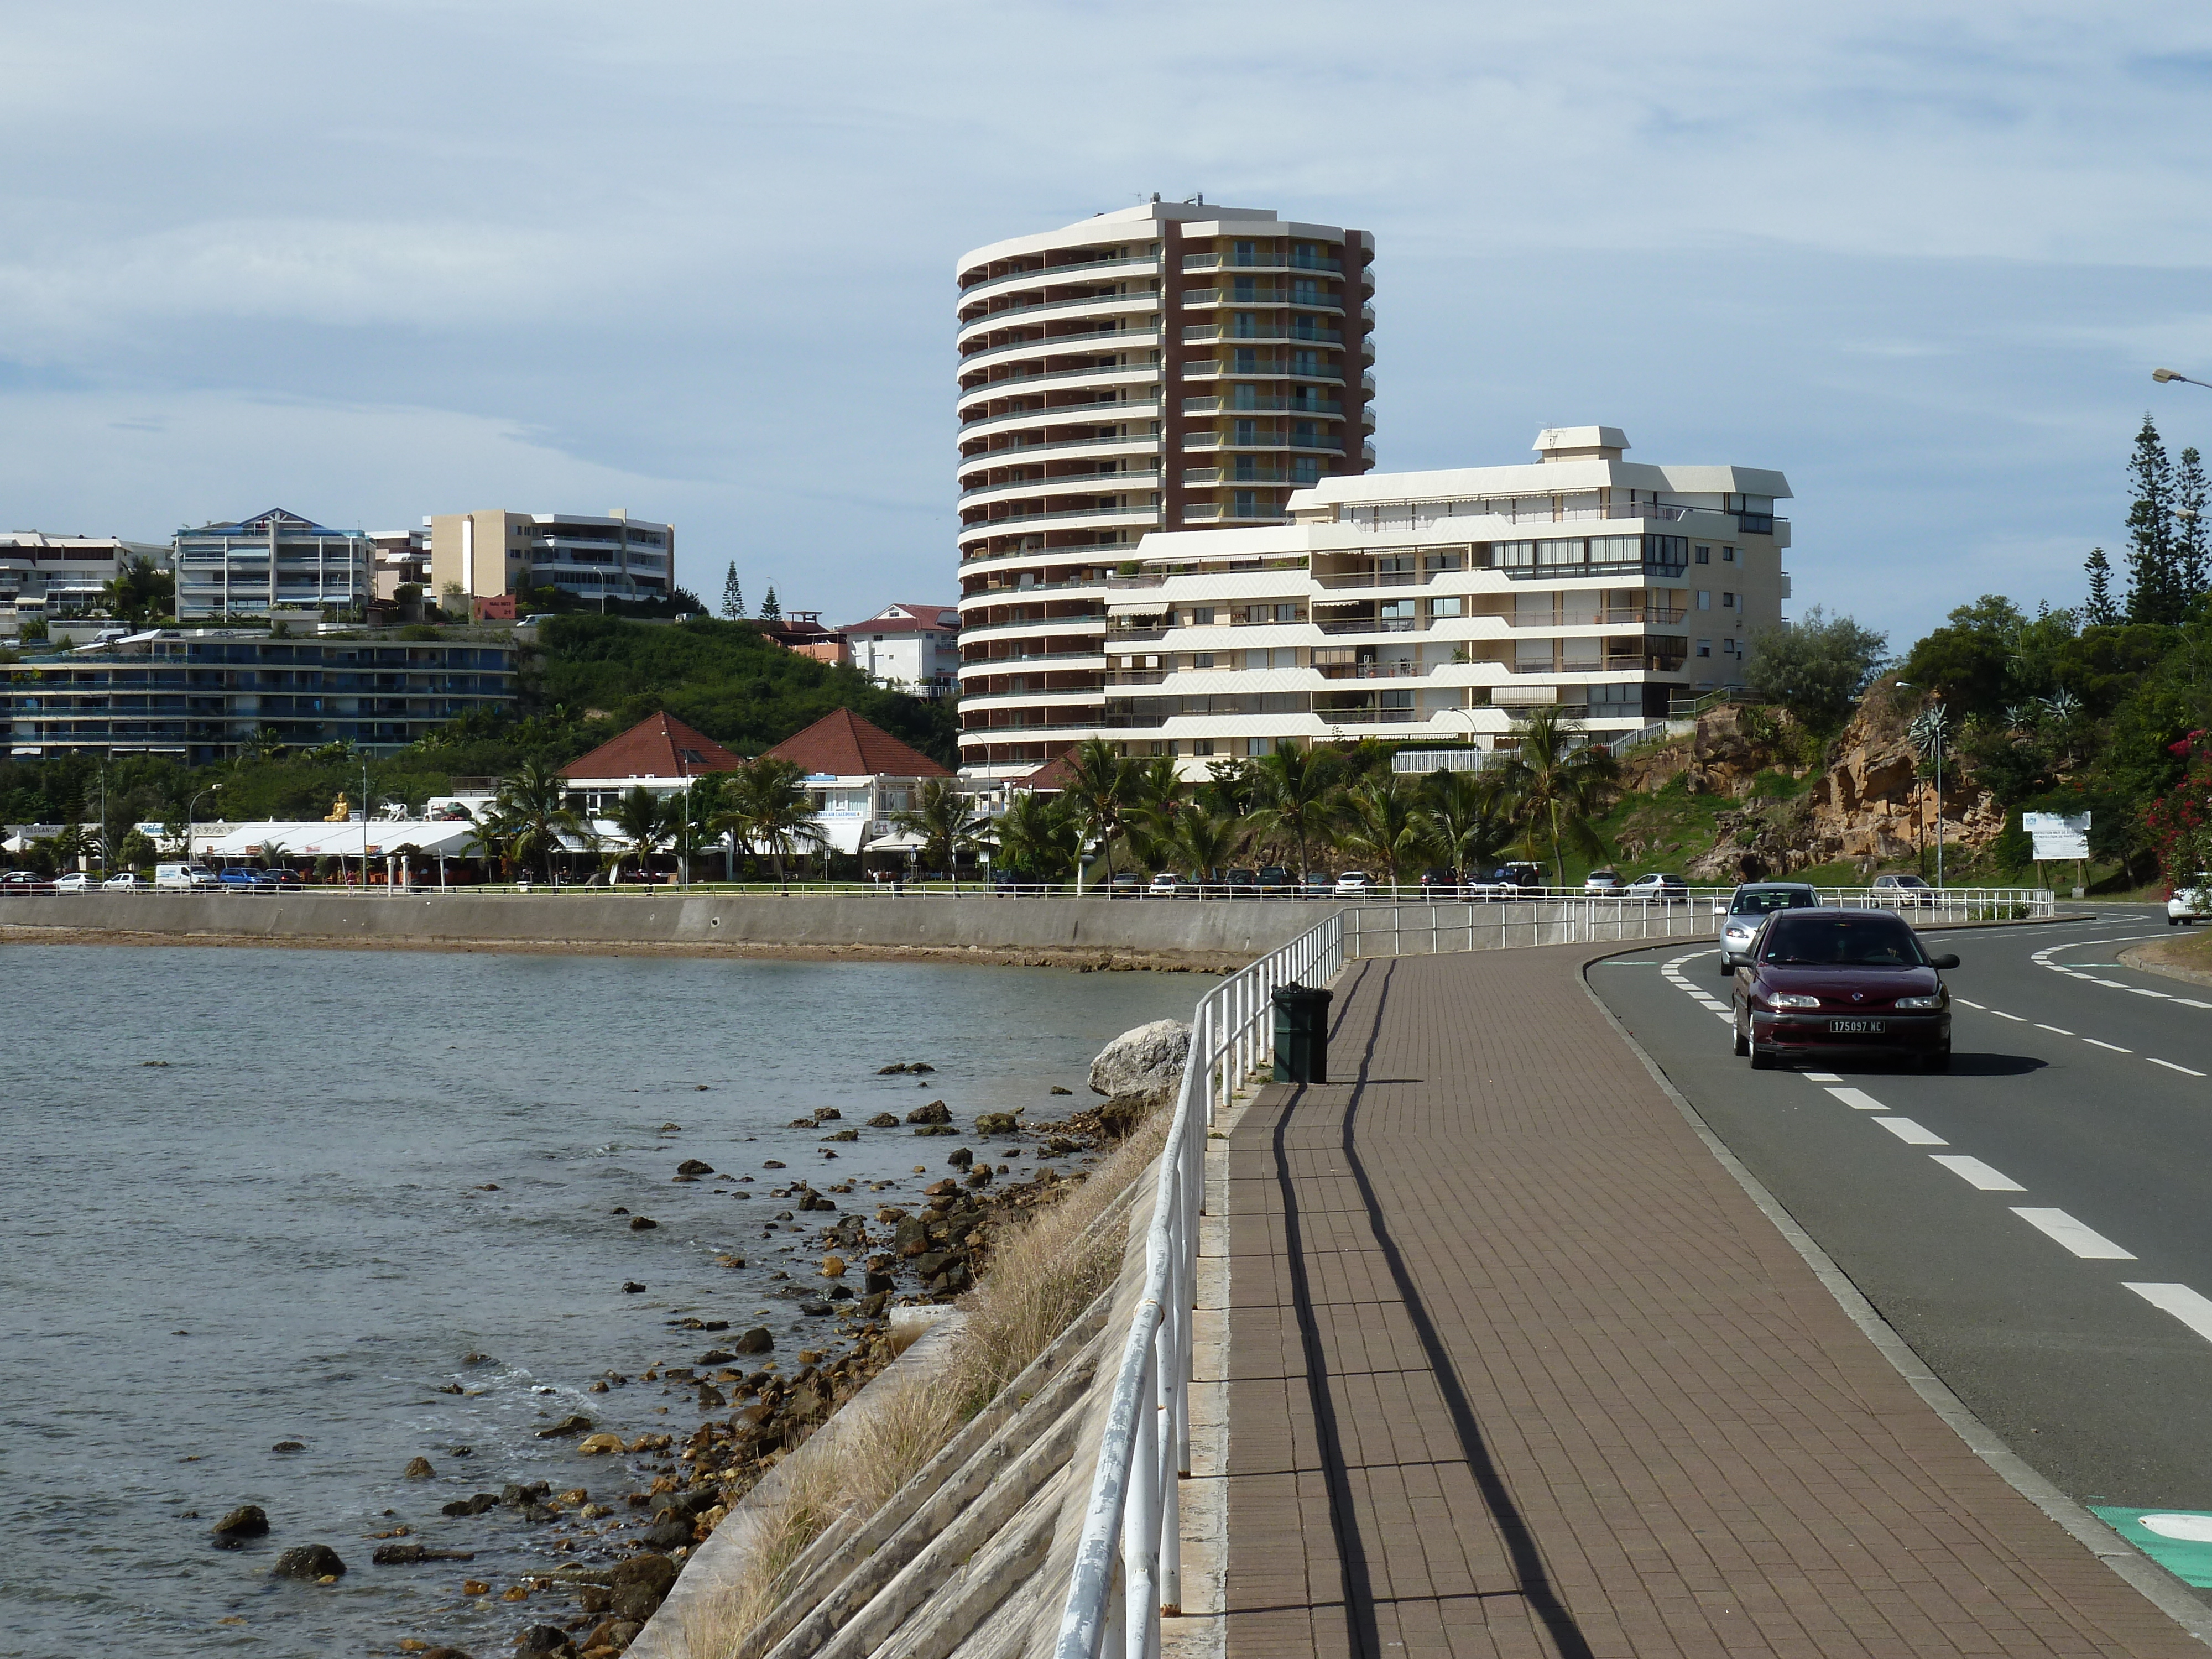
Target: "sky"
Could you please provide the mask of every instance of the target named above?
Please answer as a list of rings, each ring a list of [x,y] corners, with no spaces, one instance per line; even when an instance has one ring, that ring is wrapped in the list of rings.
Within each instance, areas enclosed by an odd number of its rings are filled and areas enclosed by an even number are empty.
[[[2121,9],[2053,4],[1451,3],[762,4],[406,0],[82,0],[0,9],[0,526],[145,538],[280,505],[339,528],[391,529],[467,507],[630,513],[678,526],[678,578],[713,602],[732,559],[746,587],[842,623],[890,604],[954,599],[954,268],[963,250],[1139,201],[1194,195],[1375,234],[1378,466],[1386,471],[1520,463],[1540,427],[1604,422],[1626,429],[1635,459],[1778,468],[1792,483],[1794,614],[1817,602],[1909,641],[1978,594],[2077,603],[2088,548],[2122,542],[2128,448],[2148,410],[2172,447],[2212,447],[2212,389],[2152,383],[2154,365],[2212,378],[2212,11],[2157,0]]]

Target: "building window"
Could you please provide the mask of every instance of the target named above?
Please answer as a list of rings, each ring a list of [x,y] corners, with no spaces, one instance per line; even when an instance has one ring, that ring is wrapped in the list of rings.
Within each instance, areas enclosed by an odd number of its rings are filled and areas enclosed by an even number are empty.
[[[1723,562],[1735,562],[1737,556],[1736,549],[1731,546],[1723,546]]]
[[[1703,611],[1711,609],[1711,594],[1710,590],[1698,590],[1696,595],[1696,608]]]
[[[1192,753],[1194,757],[1210,757],[1214,754],[1214,744],[1212,738],[1194,738],[1192,743]]]
[[[1241,517],[1253,517],[1260,515],[1261,509],[1260,504],[1259,491],[1248,489],[1239,489],[1232,492],[1232,515]]]
[[[1736,607],[1736,596],[1734,592],[1724,591],[1722,595],[1723,609],[1732,610]]]
[[[1298,607],[1295,603],[1276,605],[1273,608],[1273,620],[1278,623],[1295,623],[1299,620]]]
[[[1709,564],[1711,561],[1711,547],[1700,545],[1695,549],[1695,562],[1699,564]]]
[[[1214,655],[1210,653],[1200,653],[1191,655],[1190,666],[1194,669],[1212,669],[1214,665]]]
[[[1211,626],[1215,621],[1215,608],[1211,606],[1192,607],[1188,614],[1188,626]]]
[[[1700,659],[1710,658],[1711,654],[1711,641],[1708,639],[1700,639],[1696,641],[1695,655]]]

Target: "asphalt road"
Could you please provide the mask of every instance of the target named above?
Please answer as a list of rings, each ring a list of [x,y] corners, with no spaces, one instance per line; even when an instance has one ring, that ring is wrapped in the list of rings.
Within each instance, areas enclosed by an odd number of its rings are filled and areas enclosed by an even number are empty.
[[[2109,908],[2092,919],[1929,934],[1934,950],[1955,950],[1953,1070],[1946,1075],[1876,1060],[1755,1073],[1730,1053],[1731,1026],[1697,998],[1726,1010],[1729,988],[1713,945],[1684,940],[1592,966],[1590,982],[1726,1144],[1831,1255],[1929,1367],[2021,1455],[2072,1497],[2089,1504],[2212,1512],[2212,990],[2113,966],[2124,943],[2168,934],[2160,911]]]

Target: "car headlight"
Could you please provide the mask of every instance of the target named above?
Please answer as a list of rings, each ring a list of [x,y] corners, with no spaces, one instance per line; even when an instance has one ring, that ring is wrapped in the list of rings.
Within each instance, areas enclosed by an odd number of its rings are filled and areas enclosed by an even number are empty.
[[[1814,1009],[1820,1006],[1820,999],[1815,995],[1783,993],[1772,994],[1767,999],[1771,1007],[1778,1009]]]
[[[1898,1010],[1912,1011],[1926,1011],[1940,1009],[1943,1005],[1944,998],[1940,994],[1898,998],[1893,1005]]]

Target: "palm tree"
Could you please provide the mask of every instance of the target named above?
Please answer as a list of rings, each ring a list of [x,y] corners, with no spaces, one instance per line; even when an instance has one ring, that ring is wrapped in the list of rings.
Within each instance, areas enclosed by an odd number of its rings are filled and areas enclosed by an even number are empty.
[[[1296,843],[1299,878],[1303,884],[1308,874],[1310,842],[1325,830],[1331,817],[1341,763],[1334,751],[1290,746],[1261,758],[1249,768],[1255,802],[1250,823],[1265,836],[1286,836]]]
[[[1216,879],[1220,870],[1233,860],[1247,833],[1240,817],[1214,813],[1196,799],[1187,799],[1173,804],[1160,815],[1158,827],[1164,847],[1188,872],[1193,880],[1203,884]]]
[[[1456,880],[1464,880],[1468,869],[1485,866],[1512,839],[1513,823],[1496,776],[1460,772],[1437,771],[1426,779],[1416,814]]]
[[[711,773],[695,777],[674,805],[673,823],[681,864],[681,879],[688,884],[692,849],[722,839],[725,855],[725,880],[732,880],[734,851],[732,843],[713,827],[726,809],[730,774]]]
[[[639,876],[644,878],[650,856],[668,841],[673,815],[670,809],[678,805],[675,798],[664,799],[640,784],[619,796],[611,822],[637,858]],[[622,854],[618,852],[613,860],[612,872],[618,881]]]
[[[926,865],[944,868],[952,878],[956,893],[957,890],[957,856],[963,852],[972,853],[978,848],[980,834],[988,827],[988,819],[972,810],[969,798],[960,790],[956,778],[927,779],[919,788],[915,807],[894,813],[891,821],[896,830],[921,836]]]
[[[1365,780],[1346,793],[1340,833],[1342,846],[1385,874],[1395,897],[1401,866],[1421,857],[1431,848],[1431,838],[1413,795],[1394,774],[1384,774]]]
[[[1057,881],[1071,870],[1081,849],[1082,832],[1074,805],[1064,795],[1017,794],[995,824],[1001,868],[1040,881]]]
[[[507,855],[520,863],[542,859],[549,882],[552,879],[553,857],[562,849],[562,832],[580,837],[585,832],[580,816],[569,806],[568,785],[556,770],[535,759],[526,761],[515,774],[503,782],[495,800],[494,811],[505,823]]]
[[[815,819],[811,802],[801,782],[806,774],[798,764],[778,758],[763,757],[750,763],[727,786],[727,805],[710,827],[716,832],[732,831],[743,843],[768,854],[781,890],[788,892],[785,859],[802,850],[818,850],[828,846],[828,838]]]
[[[1599,814],[1618,773],[1617,763],[1607,753],[1582,743],[1582,727],[1555,706],[1534,708],[1521,730],[1511,757],[1500,770],[1498,784],[1503,798],[1510,802],[1531,857],[1547,848],[1559,887],[1565,887],[1564,860],[1568,849],[1595,858],[1605,856],[1604,844],[1590,821]]]
[[[1097,838],[1104,858],[1109,882],[1114,874],[1110,847],[1136,797],[1135,766],[1102,738],[1093,738],[1080,744],[1067,758],[1067,780],[1064,794],[1073,804],[1086,836]]]

